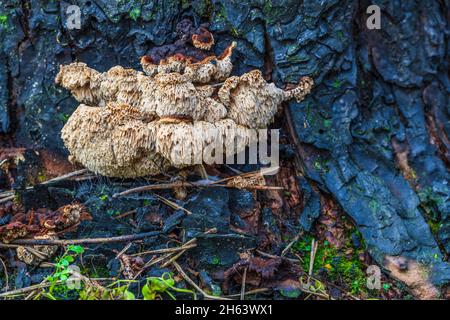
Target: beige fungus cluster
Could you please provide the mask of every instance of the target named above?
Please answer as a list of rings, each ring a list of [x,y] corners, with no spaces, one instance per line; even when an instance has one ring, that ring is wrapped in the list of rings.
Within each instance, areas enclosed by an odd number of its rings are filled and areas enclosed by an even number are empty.
[[[61,66],[55,82],[70,91],[80,105],[72,115],[62,130],[62,138],[70,153],[70,161],[82,164],[93,172],[112,177],[131,178],[158,174],[173,166],[179,168],[196,163],[198,154],[211,138],[206,132],[212,129],[218,131],[226,145],[228,137],[238,136],[240,141],[235,148],[235,153],[244,149],[254,138],[253,129],[268,128],[282,102],[293,98],[300,102],[311,90],[313,83],[309,77],[303,77],[294,89],[285,91],[264,80],[260,71],[254,70],[239,77],[230,75],[232,69],[231,56],[236,43],[232,43],[220,56],[210,56],[199,62],[178,53],[156,63],[146,55],[140,61],[145,73],[117,66],[103,73],[90,68],[85,63],[77,62]],[[204,44],[206,50],[211,46]],[[214,43],[211,35],[209,42]]]

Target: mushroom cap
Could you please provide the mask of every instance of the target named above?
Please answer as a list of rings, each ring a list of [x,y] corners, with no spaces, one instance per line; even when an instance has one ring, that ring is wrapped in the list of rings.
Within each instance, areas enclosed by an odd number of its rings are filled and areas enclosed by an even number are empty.
[[[148,76],[153,77],[158,71],[158,66],[150,56],[146,55],[145,55],[141,57],[140,62],[141,65],[144,71]]]
[[[212,34],[205,28],[204,27],[200,27],[198,33],[192,35],[192,42],[194,46],[195,47],[202,50],[210,50],[214,44],[214,38]]]
[[[201,107],[200,102],[201,97],[194,86],[185,75],[173,72],[174,73],[159,73],[154,78],[154,86],[155,90],[153,96],[153,104],[155,105],[154,109],[159,117],[169,116],[173,115],[178,116],[193,116],[195,110]]]
[[[89,103],[98,103],[98,98],[96,94],[92,92],[91,87],[96,81],[99,75],[99,72],[89,67],[84,63],[79,62],[75,62],[68,65],[61,65],[58,73],[55,79],[55,83],[71,91],[72,95],[80,102]]]
[[[274,84],[268,84],[263,78],[260,70],[254,70],[239,77],[231,77],[227,79],[219,90],[218,95],[220,100],[228,109],[228,117],[234,120],[239,124],[251,128],[263,128],[272,122],[277,110],[279,104],[283,101],[284,95],[284,91],[280,89],[276,88]]]
[[[89,85],[91,81],[98,73],[97,71],[93,69],[88,67],[87,64],[80,62],[76,62],[68,65],[60,65],[60,69],[58,73],[55,78],[55,83],[64,87],[70,90],[77,89]]]
[[[234,41],[230,46],[226,48],[222,54],[218,57],[213,55],[206,58],[198,62],[192,63],[187,63],[184,70],[184,73],[189,76],[191,81],[194,83],[205,84],[209,83],[213,81],[222,81],[226,79],[230,74],[233,66],[231,61],[231,57],[233,50],[236,46],[236,44]]]
[[[57,251],[59,246],[49,245],[36,245],[31,247],[42,255],[40,256],[35,255],[31,250],[24,246],[20,246],[16,248],[17,258],[22,261],[29,265],[37,265],[45,260],[51,258]],[[57,239],[56,235],[50,234],[45,234],[47,235],[35,236],[34,239],[39,240]]]
[[[207,162],[206,158],[212,154],[208,151],[215,150],[217,157],[221,158],[228,148],[228,152],[232,155],[244,151],[246,146],[256,139],[254,130],[238,125],[231,119],[224,119],[214,123],[203,121],[198,121],[191,123],[159,123],[154,127],[155,145],[156,151],[169,160],[174,166],[179,167]]]
[[[265,128],[273,119],[281,102],[294,98],[301,100],[310,92],[313,82],[309,77],[302,78],[295,89],[284,91],[265,81],[260,71],[255,70],[238,77],[229,77],[232,69],[231,56],[237,43],[233,42],[220,56],[210,56],[198,62],[181,54],[177,54],[162,60],[157,64],[148,56],[141,57],[141,64],[146,74],[119,66],[114,67],[103,74],[87,67],[85,63],[75,63],[62,67],[54,81],[71,91],[78,101],[92,106],[81,104],[72,115],[62,130],[61,135],[73,161],[81,163],[93,172],[112,177],[131,178],[158,174],[173,166],[180,168],[203,162],[223,161],[224,152],[228,158],[243,150],[252,142],[257,142],[256,128]],[[194,45],[205,47],[215,40],[207,30],[201,30],[192,37]],[[218,85],[211,82],[226,80],[218,91]]]
[[[84,105],[80,105],[71,116],[62,130],[62,139],[75,161],[80,163],[93,172],[108,176],[127,178],[158,174],[168,168],[169,163],[159,155],[154,152],[154,144],[149,125],[139,110],[127,105],[109,104],[104,108],[91,107]]]

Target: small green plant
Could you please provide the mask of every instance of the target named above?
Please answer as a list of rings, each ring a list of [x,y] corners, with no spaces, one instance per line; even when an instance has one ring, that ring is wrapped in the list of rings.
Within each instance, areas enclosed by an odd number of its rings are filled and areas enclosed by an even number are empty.
[[[170,292],[175,290],[175,292],[192,294],[194,299],[196,299],[196,295],[194,291],[188,289],[184,289],[175,287],[175,282],[170,273],[166,272],[160,277],[151,277],[147,278],[146,283],[142,288],[142,295],[145,300],[155,300],[157,296],[163,293],[167,294],[171,299],[176,300],[175,296]]]
[[[129,13],[130,18],[135,21],[140,17],[141,13],[141,12],[140,8],[133,8]]]
[[[214,256],[211,261],[212,264],[215,265],[219,265],[220,263],[220,261],[219,257],[215,256]]]
[[[64,113],[60,113],[58,116],[59,119],[64,123],[66,123],[68,120],[70,116],[70,115]]]
[[[48,299],[57,300],[55,294],[63,296],[67,296],[69,289],[66,284],[67,281],[71,273],[69,266],[74,262],[76,257],[80,255],[84,252],[84,248],[80,246],[70,245],[61,257],[59,257],[54,265],[55,270],[51,275],[46,278],[46,282],[50,282],[50,285],[46,291],[41,294]],[[40,295],[37,295],[36,298],[40,298]]]
[[[7,28],[8,24],[8,16],[4,14],[1,14],[0,17],[0,26],[4,27],[2,28]]]
[[[108,200],[108,196],[109,195],[103,194],[99,196],[99,199],[104,202]]]
[[[342,82],[340,80],[336,79],[333,83],[333,85],[332,83],[333,88],[337,89],[341,87],[342,86]]]

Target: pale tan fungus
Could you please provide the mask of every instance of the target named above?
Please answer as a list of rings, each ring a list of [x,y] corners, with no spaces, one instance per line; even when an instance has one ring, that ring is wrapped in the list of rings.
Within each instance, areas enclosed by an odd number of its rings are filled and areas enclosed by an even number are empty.
[[[228,78],[219,90],[218,95],[220,100],[228,109],[228,117],[236,121],[236,123],[251,128],[264,128],[273,121],[279,105],[284,101],[294,98],[300,101],[309,93],[312,87],[313,83],[311,79],[306,77],[301,79],[299,85],[294,89],[287,91],[278,88],[272,83],[267,83],[259,70],[254,70],[239,77],[235,76]]]
[[[153,151],[154,147],[151,131],[148,127],[152,123],[144,123],[145,117],[137,109],[127,105],[108,104],[105,108],[91,107],[84,105],[79,106],[69,119],[62,131],[62,138],[72,157],[72,161],[79,162],[92,171],[107,176],[129,178],[158,174],[162,172],[169,167],[169,162]]]
[[[233,50],[236,46],[236,44],[234,41],[230,46],[225,49],[223,53],[219,57],[213,56],[208,57],[199,62],[193,63],[188,63],[184,69],[184,73],[189,76],[190,79],[193,83],[204,84],[217,81],[215,82],[223,81],[228,78],[232,70],[233,66],[231,61],[231,57]]]
[[[32,247],[33,251],[24,246],[20,246],[16,248],[17,258],[22,261],[29,265],[37,265],[40,263],[49,259],[57,252],[58,246],[50,245],[36,245]],[[40,236],[35,236],[34,239],[39,240],[57,239],[57,236],[52,234],[47,234]]]
[[[300,100],[312,89],[312,79],[302,78],[298,86],[292,90],[284,91],[265,81],[259,71],[255,70],[240,77],[228,77],[232,70],[231,55],[235,45],[234,41],[219,57],[211,56],[199,62],[192,63],[192,59],[179,54],[164,59],[156,65],[150,57],[142,57],[141,63],[146,74],[117,66],[102,74],[81,63],[74,63],[62,67],[56,78],[56,82],[71,91],[81,104],[71,116],[62,131],[62,138],[70,153],[71,161],[80,163],[95,173],[113,177],[131,178],[158,174],[172,167],[182,168],[193,164],[223,161],[224,152],[228,158],[244,150],[249,144],[255,142],[257,137],[253,128],[264,128],[271,123],[281,102],[293,98]],[[217,151],[211,146],[219,142]],[[225,80],[224,84],[218,89],[220,82]]]
[[[213,36],[206,28],[202,27],[199,30],[198,34],[193,34],[191,39],[194,46],[199,49],[204,50],[211,50],[211,49],[215,42]]]

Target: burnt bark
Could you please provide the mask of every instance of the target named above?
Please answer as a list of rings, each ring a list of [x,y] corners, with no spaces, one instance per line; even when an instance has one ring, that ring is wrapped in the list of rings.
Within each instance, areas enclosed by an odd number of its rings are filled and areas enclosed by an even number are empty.
[[[62,125],[78,104],[68,93],[55,85],[53,80],[60,64],[81,61],[100,71],[105,71],[116,64],[139,69],[139,58],[146,54],[167,55],[184,49],[180,45],[179,22],[188,19],[193,25],[208,24],[216,39],[215,52],[219,53],[234,40],[238,43],[234,59],[236,75],[254,68],[262,69],[279,85],[297,82],[301,76],[311,76],[316,84],[312,93],[303,103],[289,103],[287,114],[279,117],[289,117],[306,180],[334,198],[354,221],[363,235],[371,254],[380,265],[384,265],[386,256],[402,256],[432,266],[431,279],[437,286],[450,281],[450,267],[445,261],[445,253],[450,253],[450,222],[449,149],[450,145],[449,16],[449,1],[307,1],[293,0],[237,1],[119,1],[87,0],[71,1],[9,0],[0,2],[0,15],[4,16],[0,31],[0,129],[4,137],[11,137],[15,146],[49,149],[58,154],[66,154],[59,135]],[[371,3],[381,7],[381,30],[368,30],[366,9]],[[68,30],[66,9],[71,3],[81,8],[81,30]],[[440,224],[437,234],[432,234],[428,223]]]

